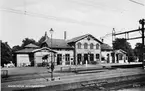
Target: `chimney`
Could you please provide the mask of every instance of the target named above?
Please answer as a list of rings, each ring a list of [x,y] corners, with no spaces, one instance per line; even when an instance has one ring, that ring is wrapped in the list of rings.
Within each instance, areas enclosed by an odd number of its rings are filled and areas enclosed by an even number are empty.
[[[66,40],[66,31],[64,31],[64,40]]]
[[[45,43],[48,39],[49,38],[46,31],[45,32],[45,36],[44,34],[45,40],[44,39]]]
[[[45,30],[45,39],[47,36],[47,32]]]
[[[104,39],[102,37],[101,41],[104,42]]]

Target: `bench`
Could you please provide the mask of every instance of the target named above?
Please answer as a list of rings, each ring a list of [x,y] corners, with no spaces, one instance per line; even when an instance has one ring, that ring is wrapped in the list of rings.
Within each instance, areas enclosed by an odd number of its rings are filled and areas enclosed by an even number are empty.
[[[62,66],[61,68],[60,66],[60,71],[63,71],[64,68],[68,68],[70,72],[71,70],[71,66]]]

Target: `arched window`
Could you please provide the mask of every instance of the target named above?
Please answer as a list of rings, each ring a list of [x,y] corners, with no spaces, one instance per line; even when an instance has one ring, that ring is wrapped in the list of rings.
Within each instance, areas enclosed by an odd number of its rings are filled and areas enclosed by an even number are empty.
[[[93,49],[94,48],[94,44],[92,42],[90,45],[90,49]]]
[[[88,44],[86,43],[84,43],[84,49],[88,49]]]
[[[99,49],[99,44],[96,44],[96,49]]]
[[[81,49],[81,45],[83,45],[79,42],[77,45],[77,48],[80,49]]]

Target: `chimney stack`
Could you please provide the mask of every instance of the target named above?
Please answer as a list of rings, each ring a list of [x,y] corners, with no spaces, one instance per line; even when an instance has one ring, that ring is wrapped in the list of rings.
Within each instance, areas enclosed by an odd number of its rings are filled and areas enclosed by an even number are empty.
[[[104,42],[104,39],[102,37],[101,41]]]
[[[64,31],[64,40],[66,40],[66,31]]]

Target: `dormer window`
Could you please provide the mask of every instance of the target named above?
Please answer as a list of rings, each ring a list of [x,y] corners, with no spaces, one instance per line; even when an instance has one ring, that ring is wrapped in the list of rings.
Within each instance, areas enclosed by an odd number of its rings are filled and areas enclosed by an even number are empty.
[[[88,44],[86,43],[84,43],[84,49],[88,49]]]

